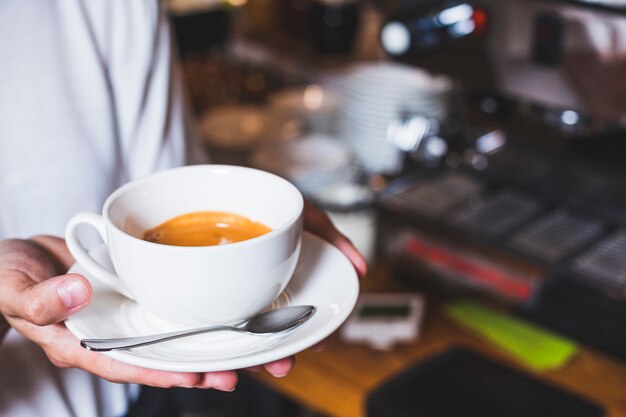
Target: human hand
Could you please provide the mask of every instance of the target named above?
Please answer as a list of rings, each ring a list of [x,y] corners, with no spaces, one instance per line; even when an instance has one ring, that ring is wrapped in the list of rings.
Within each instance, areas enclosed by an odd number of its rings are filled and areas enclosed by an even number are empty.
[[[358,250],[354,246],[351,241],[336,228],[330,219],[325,213],[310,202],[305,199],[304,214],[304,228],[308,231],[327,241],[337,247],[350,261],[353,265],[359,277],[362,278],[367,274],[367,265],[365,260]],[[327,339],[312,347],[313,350],[319,351],[324,349],[327,344]]]
[[[305,198],[303,215],[304,219],[304,228],[308,231],[327,241],[337,247],[352,263],[359,277],[362,278],[367,274],[367,265],[365,260],[358,250],[354,246],[349,239],[336,229],[329,217],[321,210]],[[310,348],[315,351],[322,351],[326,346],[329,340],[325,339]],[[251,372],[257,372],[261,370],[260,366],[248,368]],[[290,360],[293,365],[294,357],[293,356],[283,360]]]
[[[327,241],[337,247],[352,263],[359,277],[362,278],[367,274],[367,265],[365,260],[358,250],[354,246],[351,241],[336,228],[330,219],[325,213],[310,202],[305,199],[304,214],[304,228],[308,231]]]
[[[52,363],[59,367],[70,367],[79,368],[113,382],[134,383],[159,387],[182,387],[213,388],[231,392],[237,384],[237,375],[235,371],[200,373],[169,372],[143,368],[123,363],[101,354],[83,349],[63,323],[64,319],[86,307],[92,299],[92,289],[87,279],[77,274],[64,274],[74,261],[62,239],[51,237],[36,237],[29,240],[5,240],[0,242],[0,341],[2,336],[1,331],[9,325],[41,347]],[[273,376],[283,376],[287,374],[295,362],[291,357],[264,365]]]

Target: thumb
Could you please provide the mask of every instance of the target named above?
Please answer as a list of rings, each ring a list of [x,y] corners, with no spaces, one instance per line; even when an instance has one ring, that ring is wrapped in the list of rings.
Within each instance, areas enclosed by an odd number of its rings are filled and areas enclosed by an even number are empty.
[[[87,306],[91,300],[92,289],[87,279],[77,274],[68,274],[50,278],[27,288],[19,293],[12,305],[15,315],[24,319],[34,324],[42,326],[57,323]]]

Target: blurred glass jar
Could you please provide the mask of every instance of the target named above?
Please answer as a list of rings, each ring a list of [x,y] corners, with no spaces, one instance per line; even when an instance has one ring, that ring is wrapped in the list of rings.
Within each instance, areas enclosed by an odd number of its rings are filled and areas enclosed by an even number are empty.
[[[306,128],[310,131],[320,133],[332,134],[336,133],[338,122],[338,115],[340,110],[341,96],[339,92],[316,84],[312,84],[303,87],[280,90],[271,96],[269,100],[272,108],[279,112],[302,120]]]
[[[200,124],[202,139],[212,161],[218,163],[240,165],[248,165],[251,153],[261,146],[291,140],[300,134],[301,128],[300,122],[294,118],[274,111],[267,107],[247,105],[230,106],[208,111],[201,117]]]
[[[354,183],[348,183],[321,190],[309,197],[312,201],[327,213],[339,231],[348,237],[364,257],[368,265],[372,264],[375,259],[377,216],[374,204],[375,194],[373,190],[367,186]]]

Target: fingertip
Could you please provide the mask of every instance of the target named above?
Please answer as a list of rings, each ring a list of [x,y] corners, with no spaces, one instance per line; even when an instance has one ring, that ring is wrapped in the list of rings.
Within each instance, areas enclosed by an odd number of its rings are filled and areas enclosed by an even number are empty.
[[[291,356],[286,358],[263,365],[267,371],[275,377],[280,378],[285,377],[290,372],[293,367],[295,363],[295,356]]]
[[[357,250],[356,255],[352,260],[351,258],[351,260],[359,277],[360,278],[364,278],[367,274],[368,269],[367,264],[365,260]]]
[[[88,280],[80,274],[69,274],[62,277],[57,289],[58,295],[64,307],[68,310],[70,314],[82,309],[90,302],[92,295],[92,288]]]
[[[311,349],[312,350],[316,352],[320,352],[326,349],[329,343],[327,339],[326,339],[322,341],[313,346]]]
[[[86,279],[79,275],[73,274],[56,276],[39,282],[20,291],[14,299],[14,306],[15,314],[35,325],[42,326],[61,322],[70,315],[82,309],[88,305],[91,299],[92,293],[91,287]]]
[[[202,378],[201,374],[193,373],[174,373],[174,381],[171,385],[174,387],[188,388],[192,388],[196,387],[202,383]]]
[[[335,246],[341,250],[348,258],[353,265],[356,271],[358,276],[361,278],[365,277],[367,273],[367,264],[361,253],[359,252],[349,239],[342,235],[334,241]]]
[[[70,277],[74,279],[80,280],[86,289],[88,293],[89,302],[90,301],[93,294],[93,288],[89,280],[83,275],[75,273],[65,274],[66,277]]]
[[[196,387],[201,388],[207,389],[211,388],[227,392],[231,392],[235,390],[238,382],[238,374],[234,371],[221,371],[217,372],[209,372],[204,374],[200,382]]]
[[[76,273],[68,273],[63,276],[67,277],[71,277],[75,279],[78,279],[84,282],[85,286],[92,290],[92,287],[90,282],[84,275]]]

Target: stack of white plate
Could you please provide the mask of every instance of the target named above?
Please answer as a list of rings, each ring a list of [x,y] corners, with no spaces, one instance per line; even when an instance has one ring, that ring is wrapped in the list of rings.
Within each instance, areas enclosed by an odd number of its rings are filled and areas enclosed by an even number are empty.
[[[343,142],[334,137],[321,134],[311,134],[291,141],[265,146],[256,151],[251,159],[252,165],[258,168],[275,173],[291,181],[306,195],[313,195],[324,189],[353,181],[357,175],[357,169],[353,163],[350,151]]]
[[[350,148],[364,171],[375,174],[393,174],[401,169],[404,155],[388,136],[390,128],[409,115],[418,115],[439,120],[445,119],[449,111],[449,101],[452,84],[447,77],[435,76],[417,68],[394,63],[359,64],[346,77],[339,132]]]

